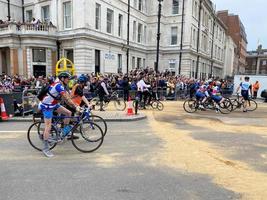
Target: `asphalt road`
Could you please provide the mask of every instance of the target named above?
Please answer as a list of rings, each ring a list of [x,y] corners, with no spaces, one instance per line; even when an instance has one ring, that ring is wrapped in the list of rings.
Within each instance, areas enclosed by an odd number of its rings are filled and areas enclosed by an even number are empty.
[[[155,127],[151,127],[149,120],[153,120],[157,124],[167,123],[174,124],[177,130],[191,131],[189,136],[195,141],[204,141],[214,146],[215,149],[225,153],[228,158],[246,163],[256,171],[266,173],[265,160],[264,154],[266,150],[267,136],[252,133],[249,129],[245,134],[238,135],[223,128],[219,131],[214,131],[210,126],[210,119],[200,118],[207,121],[207,126],[203,126],[199,123],[194,124],[189,120],[198,120],[199,117],[188,115],[179,110],[175,110],[177,106],[172,104],[163,112],[146,111],[148,115],[153,117],[141,121],[131,122],[109,122],[107,135],[103,144],[97,152],[85,154],[79,152],[68,142],[58,146],[53,150],[55,157],[51,159],[45,157],[30,146],[26,138],[26,131],[31,123],[24,123],[12,122],[0,123],[0,200],[29,200],[34,199],[46,200],[50,199],[65,200],[73,199],[112,200],[142,200],[177,200],[198,199],[209,200],[242,199],[243,195],[240,191],[235,191],[215,182],[213,176],[199,172],[192,172],[183,168],[177,169],[161,163],[151,161],[151,157],[156,158],[159,154],[165,151],[167,142],[155,133]],[[191,158],[185,158],[189,163]],[[235,114],[234,118],[241,117]],[[165,135],[170,134],[166,131]]]

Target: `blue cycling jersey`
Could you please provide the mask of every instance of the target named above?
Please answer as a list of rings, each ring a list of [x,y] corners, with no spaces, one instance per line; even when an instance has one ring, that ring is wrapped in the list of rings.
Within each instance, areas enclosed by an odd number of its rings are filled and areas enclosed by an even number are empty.
[[[248,82],[241,82],[240,84],[241,90],[246,91],[247,91],[251,88],[251,84]]]

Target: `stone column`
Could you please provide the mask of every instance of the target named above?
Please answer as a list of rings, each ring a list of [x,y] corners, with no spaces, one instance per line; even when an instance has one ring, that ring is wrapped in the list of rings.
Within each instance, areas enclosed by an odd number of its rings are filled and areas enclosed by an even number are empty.
[[[84,74],[91,73],[93,70],[93,57],[92,53],[93,51],[86,40],[78,39],[77,39],[74,44],[74,58],[75,70],[77,74]]]
[[[261,61],[259,57],[257,57],[257,61],[256,74],[257,76],[259,74],[260,64]]]
[[[19,74],[18,58],[18,50],[14,48],[10,48],[10,71],[11,75]]]
[[[25,47],[23,50],[23,75],[24,77],[28,77],[27,62],[27,50]]]
[[[51,56],[52,62],[52,75],[55,75],[56,74],[56,70],[57,56],[57,51],[52,50]]]

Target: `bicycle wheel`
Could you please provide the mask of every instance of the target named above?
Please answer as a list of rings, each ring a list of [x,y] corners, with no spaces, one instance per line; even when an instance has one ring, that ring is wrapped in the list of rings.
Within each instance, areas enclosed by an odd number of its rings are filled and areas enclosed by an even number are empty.
[[[197,108],[197,102],[194,100],[188,99],[190,100],[186,100],[183,105],[184,110],[189,113],[193,113],[196,112]]]
[[[90,120],[88,121],[95,123],[102,129],[104,137],[106,135],[107,131],[107,124],[105,120],[101,117],[96,115],[90,115],[89,119],[86,120]]]
[[[232,112],[233,108],[233,106],[230,100],[229,99],[225,99],[222,103],[219,103],[219,109],[222,114],[228,114]]]
[[[234,111],[238,108],[239,104],[237,100],[238,99],[230,99],[233,106],[233,111]]]
[[[75,148],[79,151],[84,153],[88,153],[92,152],[96,150],[102,145],[104,138],[103,132],[101,128],[96,124],[92,122],[84,122],[77,127],[77,130],[79,130],[79,133],[76,133],[74,134],[80,137],[77,139],[73,139],[73,131],[72,134],[72,143]]]
[[[249,100],[247,106],[247,110],[250,111],[255,111],[257,108],[257,102],[253,100]]]
[[[114,100],[114,104],[115,108],[119,111],[121,111],[125,110],[126,106],[126,104],[124,100],[125,99],[119,98]]]
[[[27,135],[27,138],[29,142],[32,147],[39,151],[42,151],[43,147],[43,134],[45,126],[45,124],[41,122],[35,122],[29,127]],[[58,134],[57,135],[57,130],[56,130],[53,125],[51,128],[50,137],[52,138],[56,138]],[[54,147],[58,144],[54,142],[50,142],[49,145],[50,150],[54,148]]]
[[[158,101],[157,105],[157,109],[160,111],[162,111],[164,108],[164,106],[162,102]]]
[[[95,110],[99,110],[100,108],[100,101],[98,97],[94,97],[91,101],[92,105],[93,105]]]
[[[136,104],[136,103],[135,99],[132,104],[133,106],[134,109]]]
[[[153,100],[152,102],[151,100],[151,106],[153,109],[157,109],[158,103],[158,102]]]

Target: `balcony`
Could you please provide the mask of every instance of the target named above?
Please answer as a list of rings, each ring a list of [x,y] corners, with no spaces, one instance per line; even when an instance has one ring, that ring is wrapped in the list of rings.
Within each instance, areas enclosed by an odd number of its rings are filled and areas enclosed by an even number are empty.
[[[56,36],[57,30],[57,29],[55,26],[46,24],[29,24],[31,23],[25,24],[19,24],[11,22],[12,23],[4,24],[0,24],[0,36],[11,35],[28,35],[47,36]]]

